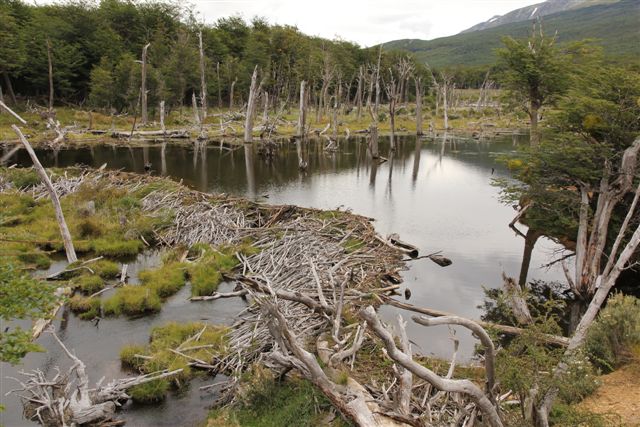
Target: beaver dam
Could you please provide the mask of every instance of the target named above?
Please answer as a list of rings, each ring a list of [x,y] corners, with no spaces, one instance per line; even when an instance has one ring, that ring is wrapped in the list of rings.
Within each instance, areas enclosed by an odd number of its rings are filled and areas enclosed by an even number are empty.
[[[340,210],[312,210],[288,205],[270,206],[235,196],[202,194],[167,179],[102,170],[51,169],[81,264],[68,266],[56,255],[62,248],[50,201],[32,169],[2,169],[2,203],[12,221],[4,221],[0,230],[4,254],[11,255],[17,264],[38,269],[37,276],[53,276],[49,282],[60,288],[75,288],[75,294],[58,314],[57,332],[69,350],[75,351],[86,367],[91,387],[104,375],[104,383],[129,375],[180,372],[125,390],[134,400],[124,404],[116,415],[136,425],[173,425],[200,422],[211,404],[233,404],[236,396],[243,396],[243,371],[259,377],[256,366],[268,366],[280,373],[297,366],[287,377],[310,377],[312,370],[292,359],[294,354],[284,338],[273,338],[273,324],[287,327],[306,350],[318,355],[331,387],[322,390],[340,390],[330,401],[339,408],[359,393],[365,402],[377,401],[381,409],[358,407],[357,414],[382,410],[393,415],[396,422],[409,422],[419,414],[444,420],[478,418],[478,411],[460,412],[458,404],[417,375],[412,384],[416,394],[408,409],[396,410],[393,403],[400,387],[394,367],[383,353],[384,343],[359,311],[391,301],[387,296],[399,287],[400,280],[416,281],[406,273],[409,248],[393,245],[390,238],[378,236],[369,218]],[[395,159],[379,168],[380,178],[409,174],[414,183],[421,149],[425,172],[433,180],[440,176],[429,163],[434,154],[441,170],[456,171],[459,181],[464,163],[447,157],[444,149],[400,144]],[[455,254],[454,265],[445,269],[427,260],[409,264],[424,269],[427,263],[437,269],[415,274],[445,283],[451,280],[438,271],[471,270],[470,258],[456,264],[463,257],[432,226],[417,235],[415,220],[396,224],[403,235],[427,248],[446,248],[446,255]],[[56,376],[52,367],[72,363],[51,334],[45,333],[37,341],[47,348],[47,354],[32,353],[25,360],[24,368],[42,369],[49,378]],[[55,164],[71,165],[78,161],[99,166],[123,150],[143,165],[141,149],[62,150],[55,156]],[[238,161],[243,171],[251,158],[212,149],[197,158],[198,175],[208,167],[220,168],[234,186],[239,178],[232,167]],[[297,158],[284,147],[269,169],[257,162],[252,194],[270,191],[273,168],[286,171],[289,157]],[[427,327],[411,321],[405,328],[421,344],[412,346],[414,351],[425,352],[440,347],[444,356],[452,349],[446,338],[434,340]],[[359,180],[359,144],[345,142],[337,156],[339,169],[357,166],[357,175],[331,175],[336,180]],[[497,165],[490,159],[476,155],[476,143],[465,159],[484,162],[470,168],[474,176]],[[3,418],[11,425],[23,423],[18,400],[4,400],[9,407]],[[413,357],[445,377],[450,369],[455,379],[461,368],[451,369],[448,361],[434,364],[433,360]],[[316,167],[330,168],[320,151],[310,158],[312,178]],[[460,377],[477,379],[476,384],[484,387],[483,371],[464,370]],[[179,151],[168,165],[179,178],[182,169]],[[485,190],[472,192],[477,207],[490,199]],[[475,339],[455,338],[455,348],[473,347]],[[465,298],[450,301],[467,314],[476,304],[465,305]],[[391,232],[385,208],[370,213],[381,217],[385,229]],[[283,353],[291,363],[286,369],[272,358]],[[454,233],[467,252],[471,249],[465,234]],[[383,319],[395,321],[396,315],[384,304]],[[423,307],[444,307],[423,298],[416,302]],[[45,165],[53,164],[49,152],[38,152]],[[405,186],[394,186],[394,196],[404,198]],[[367,212],[356,193],[350,202]],[[440,188],[449,192],[466,187],[447,186],[443,180]],[[161,407],[140,405],[141,402],[160,402]],[[370,174],[364,169],[363,178],[371,186]],[[355,392],[344,384],[362,384]],[[288,198],[275,194],[270,200],[283,201]],[[428,288],[412,287],[418,296]],[[286,319],[286,326],[278,322],[278,312]],[[474,271],[482,271],[484,264],[473,265]],[[196,180],[191,185],[209,191]],[[435,213],[424,207],[414,212]],[[149,148],[153,164],[156,148]],[[10,389],[14,380],[3,379]],[[503,249],[507,242],[504,238],[498,242]],[[464,350],[456,353],[465,360]]]

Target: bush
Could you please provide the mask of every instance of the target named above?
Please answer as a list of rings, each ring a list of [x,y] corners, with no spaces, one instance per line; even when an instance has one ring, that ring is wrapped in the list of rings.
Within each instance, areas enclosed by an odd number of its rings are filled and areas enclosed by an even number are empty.
[[[94,272],[97,275],[104,279],[113,279],[119,277],[121,272],[120,267],[117,263],[107,260],[100,260],[88,265]]]
[[[143,271],[139,273],[138,277],[143,285],[157,293],[161,298],[165,298],[174,294],[182,288],[186,283],[184,265],[180,263],[169,263],[157,269]]]
[[[80,289],[84,294],[92,294],[101,290],[105,288],[105,283],[103,279],[99,276],[95,275],[83,275],[73,280],[72,284],[76,287]]]
[[[146,360],[135,356],[137,355],[146,355],[146,347],[143,345],[127,345],[122,348],[119,355],[122,366],[130,368],[136,370],[140,370]]]
[[[601,312],[596,320],[589,329],[585,346],[587,354],[594,364],[607,373],[631,359],[631,351],[634,346],[640,345],[640,299],[620,294],[615,294],[608,299],[606,307]]]
[[[93,241],[91,245],[92,250],[98,255],[110,257],[120,257],[137,255],[142,250],[143,246],[142,242],[139,240],[119,240],[105,239],[101,238]]]
[[[137,316],[145,314],[158,312],[161,308],[161,302],[160,298],[156,292],[148,287],[142,286],[129,285],[119,288],[113,296],[104,302],[104,311],[106,315],[118,315],[123,314],[131,316]]]
[[[128,393],[134,401],[141,403],[150,403],[157,402],[164,399],[170,385],[168,379],[159,379],[135,386],[129,389]]]
[[[69,304],[70,308],[74,313],[78,314],[80,319],[85,320],[91,320],[100,315],[101,305],[100,299],[96,298],[92,298],[76,295],[70,299]]]

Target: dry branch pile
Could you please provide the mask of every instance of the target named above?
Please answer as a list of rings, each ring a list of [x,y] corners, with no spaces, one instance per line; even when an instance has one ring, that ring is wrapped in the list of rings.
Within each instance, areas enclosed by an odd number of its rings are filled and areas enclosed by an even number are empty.
[[[469,381],[452,379],[455,357],[448,375],[443,378],[413,360],[409,342],[402,322],[398,333],[392,333],[378,318],[370,304],[382,303],[384,294],[398,288],[398,271],[404,267],[402,256],[409,251],[407,244],[395,238],[384,239],[377,235],[369,218],[338,211],[321,211],[290,206],[267,206],[224,195],[210,195],[190,190],[161,179],[116,172],[84,171],[73,177],[60,177],[54,182],[61,195],[76,191],[84,181],[104,188],[113,187],[133,191],[145,184],[160,183],[142,199],[143,209],[153,216],[156,211],[172,211],[174,220],[156,231],[157,241],[168,246],[191,246],[197,243],[209,243],[213,245],[250,243],[258,250],[252,255],[237,254],[240,264],[228,279],[238,283],[234,292],[191,298],[202,301],[241,296],[248,299],[249,305],[239,315],[228,336],[229,351],[216,360],[206,361],[216,371],[232,375],[220,402],[232,402],[239,374],[256,362],[265,363],[281,374],[294,369],[317,385],[340,412],[357,425],[375,426],[445,424],[470,426],[479,419],[492,426],[500,426],[492,372],[485,388]],[[354,362],[365,341],[377,347],[376,360],[392,359],[391,368],[384,368],[389,382],[381,384],[369,378],[361,384],[354,379],[359,368]],[[37,197],[44,191],[37,186],[32,192]],[[397,334],[401,345],[397,349],[394,338]],[[320,366],[314,354],[318,355],[324,366]],[[340,376],[346,371],[346,383]]]

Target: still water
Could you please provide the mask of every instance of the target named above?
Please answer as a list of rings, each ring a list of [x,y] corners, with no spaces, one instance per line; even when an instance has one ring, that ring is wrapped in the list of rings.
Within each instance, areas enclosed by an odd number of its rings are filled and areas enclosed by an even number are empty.
[[[492,185],[493,178],[510,178],[510,173],[498,158],[503,154],[515,151],[523,140],[510,136],[489,141],[401,138],[396,151],[391,154],[387,140],[381,140],[381,153],[389,160],[381,164],[370,161],[363,138],[341,141],[336,152],[324,151],[324,141],[313,141],[303,148],[303,156],[309,165],[306,171],[299,170],[295,144],[285,144],[271,157],[264,156],[253,146],[244,146],[234,149],[216,146],[201,148],[175,146],[136,148],[108,146],[37,152],[44,166],[68,166],[80,164],[98,167],[106,163],[108,168],[144,173],[145,164],[150,164],[152,174],[168,176],[201,191],[232,194],[271,204],[291,204],[324,209],[350,209],[355,213],[374,218],[377,231],[383,235],[398,233],[402,239],[419,247],[422,254],[440,251],[454,263],[443,268],[426,259],[410,262],[401,287],[411,289],[410,303],[478,319],[482,312],[478,307],[484,299],[483,287],[500,287],[502,272],[518,278],[525,241],[507,226],[517,212],[498,201],[499,189]],[[206,320],[215,323],[229,323],[242,306],[240,301],[218,301],[197,306],[185,301],[186,295],[178,294],[169,301],[158,316],[132,321],[122,319],[103,321],[98,329],[69,315],[64,342],[88,363],[96,378],[121,376],[118,358],[119,347],[126,343],[146,341],[150,326],[170,320]],[[129,408],[125,415],[132,425],[191,425],[204,416],[207,399],[202,401],[196,385],[186,396],[169,398],[163,406]],[[452,350],[451,331],[446,327],[426,328],[409,322],[408,331],[416,352],[448,358]],[[529,279],[560,280],[563,275],[558,268],[542,268],[561,247],[546,239],[539,239],[532,256]],[[41,365],[51,369],[62,358],[57,349],[47,354],[29,355],[25,363],[29,369]],[[474,340],[463,330],[457,330],[461,355],[468,360],[473,353]],[[7,426],[22,425],[14,404],[0,419]],[[380,311],[387,320],[394,321],[400,310],[384,306]],[[24,165],[30,164],[26,153],[20,151],[12,161]],[[3,365],[3,378],[15,369]],[[2,378],[3,393],[9,381]],[[47,337],[40,342],[50,349]],[[410,313],[403,312],[406,321]]]

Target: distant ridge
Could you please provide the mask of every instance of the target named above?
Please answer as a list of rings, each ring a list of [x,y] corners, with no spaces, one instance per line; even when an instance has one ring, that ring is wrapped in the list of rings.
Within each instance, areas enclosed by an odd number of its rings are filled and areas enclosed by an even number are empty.
[[[640,0],[622,0],[615,2],[607,2],[585,7],[576,7],[560,12],[547,15],[542,19],[545,32],[551,34],[558,30],[559,42],[577,41],[587,38],[593,39],[605,49],[605,54],[611,57],[623,57],[640,58]],[[390,50],[403,50],[413,52],[419,60],[427,62],[432,66],[439,67],[462,65],[477,66],[496,63],[495,49],[502,47],[501,38],[506,35],[518,38],[527,37],[531,30],[533,20],[528,20],[509,23],[481,30],[468,31],[452,36],[432,40],[406,39],[384,43],[383,48]],[[571,1],[569,0],[552,0],[556,1]]]
[[[502,16],[497,15],[486,21],[475,25],[468,29],[461,32],[461,34],[476,31],[497,27],[501,25],[518,22],[526,21],[552,14],[580,8],[594,6],[600,4],[610,4],[615,3],[620,0],[549,0],[544,2],[514,10]]]

